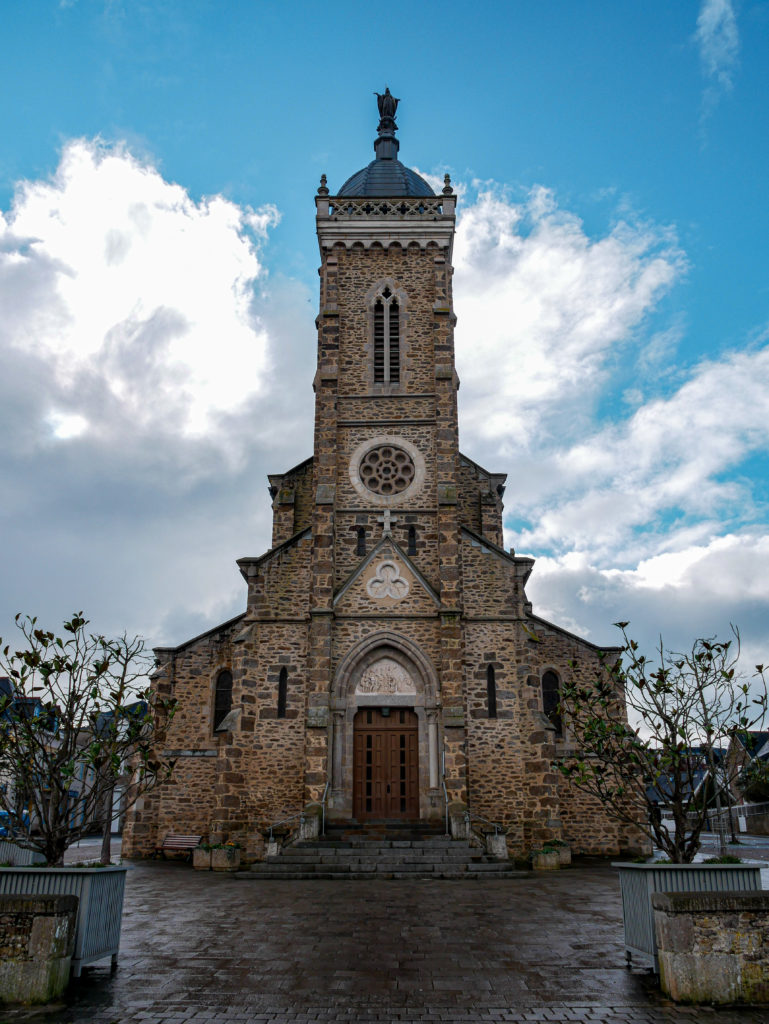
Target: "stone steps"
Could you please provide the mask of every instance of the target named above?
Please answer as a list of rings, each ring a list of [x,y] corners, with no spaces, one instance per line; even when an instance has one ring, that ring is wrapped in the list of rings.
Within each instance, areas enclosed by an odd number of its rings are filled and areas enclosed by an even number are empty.
[[[240,879],[281,880],[343,880],[404,879],[421,880],[456,879],[471,880],[532,877],[530,872],[515,871],[512,862],[491,860],[484,852],[465,841],[453,841],[429,826],[422,830],[422,838],[382,838],[370,829],[363,830],[344,829],[344,839],[338,835],[339,829],[335,829],[325,838],[295,844],[286,848],[279,854],[236,874]],[[389,834],[402,836],[405,830],[392,828]]]

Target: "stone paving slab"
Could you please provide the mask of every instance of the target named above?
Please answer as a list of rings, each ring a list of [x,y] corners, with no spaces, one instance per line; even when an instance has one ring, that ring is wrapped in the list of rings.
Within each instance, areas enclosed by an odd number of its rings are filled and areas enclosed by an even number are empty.
[[[84,970],[80,982],[70,986],[64,1006],[37,1012],[0,1009],[0,1024],[219,1024],[226,1021],[254,1024],[324,1024],[328,1022],[446,1022],[450,1024],[550,1021],[584,1024],[664,1024],[711,1021],[715,1024],[767,1024],[766,1009],[727,1010],[675,1007],[661,999],[652,975],[625,968],[618,880],[613,870],[603,863],[537,876],[526,884],[494,879],[486,881],[246,881],[227,876],[193,871],[184,863],[148,862],[129,870],[119,968],[111,975],[108,962]]]

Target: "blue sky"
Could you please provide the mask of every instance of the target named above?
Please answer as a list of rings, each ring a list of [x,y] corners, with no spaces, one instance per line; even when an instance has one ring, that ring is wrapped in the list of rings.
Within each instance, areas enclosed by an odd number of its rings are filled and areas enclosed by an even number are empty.
[[[768,658],[769,645],[769,541],[767,537],[769,137],[769,3],[748,0],[684,2],[390,3],[385,9],[352,3],[53,0],[6,0],[2,7],[0,203],[0,364],[2,391],[0,634],[17,610],[36,611],[50,622],[81,606],[102,629],[141,631],[154,642],[176,642],[241,610],[245,593],[233,560],[269,546],[266,476],[310,454],[317,284],[313,194],[323,171],[332,190],[370,159],[377,120],[373,92],[388,85],[399,98],[401,158],[427,176],[450,172],[461,197],[455,287],[462,448],[479,461],[510,476],[506,500],[507,542],[539,559],[529,589],[539,611],[600,642],[613,640],[611,621],[630,618],[646,642],[662,630],[673,645],[741,623],[748,657]]]

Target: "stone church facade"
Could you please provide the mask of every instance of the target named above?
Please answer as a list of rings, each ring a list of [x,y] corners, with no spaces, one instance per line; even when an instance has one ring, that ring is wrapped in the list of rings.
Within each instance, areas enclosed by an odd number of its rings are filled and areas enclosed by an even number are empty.
[[[322,803],[328,821],[392,820],[459,821],[467,811],[506,826],[510,853],[519,857],[549,839],[566,838],[577,852],[618,853],[635,845],[628,829],[610,821],[598,804],[568,786],[553,767],[553,760],[576,751],[576,739],[557,713],[558,687],[565,677],[589,677],[600,671],[597,647],[534,614],[525,589],[535,561],[504,550],[502,518],[505,474],[488,471],[459,450],[452,286],[456,199],[448,177],[440,195],[397,159],[395,100],[388,92],[379,97],[380,120],[374,160],[331,196],[324,175],[315,200],[321,264],[313,455],[295,467],[268,477],[273,510],[272,547],[264,555],[237,560],[249,590],[245,613],[177,647],[157,649],[156,691],[177,701],[177,710],[163,737],[163,752],[177,759],[174,778],[139,802],[126,827],[123,849],[129,857],[150,853],[169,831],[239,839],[251,857],[261,856],[263,832],[271,823]]]

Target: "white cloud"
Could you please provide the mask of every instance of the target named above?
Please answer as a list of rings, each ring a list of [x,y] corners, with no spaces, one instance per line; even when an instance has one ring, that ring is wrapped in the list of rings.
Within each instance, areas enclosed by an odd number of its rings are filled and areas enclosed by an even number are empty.
[[[748,670],[756,663],[769,661],[769,636],[767,632],[767,614],[769,610],[769,536],[766,531],[747,530],[741,533],[710,537],[704,542],[640,561],[635,568],[624,570],[601,568],[592,563],[588,554],[538,559],[528,590],[540,614],[602,644],[618,643],[619,634],[610,624],[619,620],[631,620],[630,633],[648,650],[653,650],[661,634],[668,648],[683,650],[690,646],[696,636],[718,636],[728,640],[730,622],[740,627],[743,639],[743,667]]]
[[[652,645],[661,628],[671,644],[685,647],[696,633],[723,633],[730,620],[743,624],[756,652],[769,644],[769,557],[762,508],[746,463],[769,447],[769,347],[766,336],[753,339],[749,347],[685,369],[675,364],[675,350],[685,331],[682,315],[673,311],[667,324],[651,318],[661,299],[684,273],[687,261],[670,232],[649,224],[624,222],[602,237],[590,237],[574,214],[559,210],[550,192],[537,190],[519,204],[492,186],[465,207],[457,234],[455,288],[462,447],[490,469],[508,471],[506,543],[538,558],[529,588],[537,612],[600,643],[612,642],[611,621],[631,618],[639,636]]]
[[[53,411],[48,415],[48,420],[53,437],[60,440],[65,440],[79,436],[87,430],[88,426],[88,422],[84,417],[77,414],[70,414]]]
[[[156,642],[176,642],[243,608],[243,584],[233,560],[243,555],[261,553],[270,543],[270,512],[265,475],[300,461],[311,447],[314,314],[303,285],[265,272],[261,253],[278,213],[269,205],[253,211],[217,196],[198,201],[123,147],[79,140],[68,144],[51,179],[19,184],[11,211],[0,215],[0,375],[4,385],[0,414],[0,534],[3,538],[3,585],[0,597],[0,632],[4,635],[15,611],[38,613],[50,626],[81,607],[105,630],[138,629]]]
[[[155,168],[134,158],[125,148],[81,140],[67,144],[53,179],[20,184],[9,216],[0,220],[0,281],[9,344],[52,363],[59,386],[70,392],[68,415],[78,415],[78,392],[85,377],[97,377],[135,425],[172,420],[184,434],[203,435],[221,416],[240,406],[264,386],[268,337],[254,310],[254,285],[264,274],[258,251],[279,215],[270,205],[253,212],[218,196],[195,202],[182,187],[165,181]]]
[[[529,493],[525,515],[537,524],[523,533],[519,542],[528,549],[587,548],[603,561],[638,558],[663,543],[669,544],[677,530],[699,522],[704,530],[711,530],[713,522],[746,521],[755,513],[749,483],[733,475],[743,460],[769,447],[769,346],[752,352],[733,353],[720,361],[702,363],[671,397],[646,403],[625,421],[612,423],[574,446],[539,453],[548,468],[535,493]]]
[[[80,141],[69,144],[52,179],[20,185],[11,211],[0,219],[0,374],[5,398],[0,405],[0,528],[5,544],[1,621],[19,610],[42,613],[51,625],[76,608],[104,610],[99,629],[139,629],[156,642],[177,642],[243,609],[243,587],[233,560],[269,545],[270,513],[264,475],[291,466],[311,452],[315,297],[300,283],[265,274],[263,252],[278,214],[269,205],[252,212],[218,196],[198,201],[122,148]],[[610,622],[628,617],[652,638],[663,623],[671,643],[685,645],[692,632],[721,632],[730,619],[742,624],[757,652],[769,635],[769,551],[745,460],[766,450],[769,415],[769,348],[761,336],[749,348],[683,371],[671,361],[685,326],[674,312],[661,324],[655,312],[687,267],[672,231],[627,218],[596,238],[544,188],[517,202],[495,185],[461,186],[464,201],[454,250],[462,448],[491,469],[508,471],[509,543],[540,556],[529,588],[537,611],[602,643],[612,640]]]
[[[695,36],[705,74],[723,90],[731,90],[733,83],[733,73],[737,64],[739,52],[739,37],[734,9],[731,0],[703,0],[698,17]]]
[[[463,429],[484,439],[506,437],[505,450],[530,445],[542,430],[561,431],[564,423],[588,416],[605,378],[607,359],[630,337],[685,268],[685,261],[670,232],[642,223],[619,222],[604,238],[590,239],[576,215],[559,209],[551,192],[535,187],[523,203],[515,203],[496,187],[482,189],[476,200],[462,209],[455,247],[455,301],[458,314],[457,357],[462,386]]]

